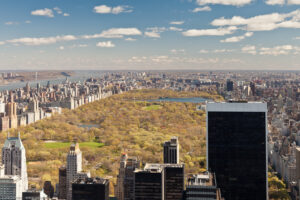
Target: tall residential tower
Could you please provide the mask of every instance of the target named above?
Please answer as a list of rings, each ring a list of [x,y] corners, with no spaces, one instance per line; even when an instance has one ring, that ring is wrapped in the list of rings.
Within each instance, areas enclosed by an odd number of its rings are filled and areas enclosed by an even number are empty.
[[[140,164],[140,162],[137,157],[128,157],[127,154],[123,154],[120,161],[120,165],[119,174],[117,178],[117,185],[115,191],[115,195],[118,199],[119,200],[134,200],[134,173],[135,169],[139,168]]]
[[[2,163],[4,164],[5,168],[5,175],[13,175],[20,176],[20,177],[22,181],[22,191],[26,191],[28,188],[27,168],[26,163],[26,154],[25,149],[20,138],[19,134],[18,137],[10,137],[8,136],[6,140],[2,149]]]

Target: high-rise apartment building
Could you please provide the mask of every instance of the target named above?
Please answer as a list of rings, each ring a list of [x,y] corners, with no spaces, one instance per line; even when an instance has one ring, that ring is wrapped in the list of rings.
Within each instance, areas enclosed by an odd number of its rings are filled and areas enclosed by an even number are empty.
[[[207,103],[207,167],[211,172],[216,174],[217,183],[221,190],[222,196],[226,199],[234,200],[243,199],[243,200],[264,199],[268,199],[267,166],[267,150],[266,146],[267,128],[267,103],[262,103],[234,102],[233,101],[226,103]]]
[[[164,163],[177,164],[179,164],[179,146],[178,137],[172,137],[170,141],[166,141],[164,144]]]
[[[14,97],[12,93],[10,93],[9,97],[9,101],[6,105],[6,108],[5,108],[7,116],[9,117],[9,128],[17,128],[18,124],[17,111],[17,105],[14,101]]]
[[[27,168],[26,163],[26,154],[25,149],[20,138],[19,134],[18,137],[10,137],[8,136],[6,140],[2,149],[2,163],[4,164],[5,168],[5,175],[13,175],[20,176],[20,177],[22,181],[22,191],[26,191],[28,188]]]
[[[0,131],[5,131],[9,129],[10,127],[10,120],[8,116],[5,116],[5,113],[0,113]]]
[[[120,163],[119,174],[117,178],[117,185],[115,191],[115,196],[116,196],[118,200],[134,200],[134,173],[135,169],[139,168],[140,164],[140,161],[135,157],[128,157],[128,155],[124,153],[121,157]]]
[[[67,173],[67,199],[70,200],[72,199],[72,182],[77,178],[77,174],[82,171],[82,153],[79,148],[79,144],[77,143],[71,145],[70,150],[67,156],[67,169],[66,167]]]

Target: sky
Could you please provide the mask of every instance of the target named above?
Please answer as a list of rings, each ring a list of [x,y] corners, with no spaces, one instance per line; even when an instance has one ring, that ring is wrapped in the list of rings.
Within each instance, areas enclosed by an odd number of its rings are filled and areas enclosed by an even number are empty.
[[[0,70],[163,70],[300,70],[300,0],[2,0],[0,8]]]

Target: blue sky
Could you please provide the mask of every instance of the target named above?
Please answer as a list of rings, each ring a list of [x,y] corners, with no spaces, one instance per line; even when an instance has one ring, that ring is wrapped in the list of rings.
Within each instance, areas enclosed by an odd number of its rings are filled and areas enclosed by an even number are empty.
[[[15,70],[22,69],[43,70],[54,69],[95,69],[101,70],[136,69],[140,70],[159,69],[189,69],[204,70],[211,69],[220,70],[233,69],[246,70],[250,69],[273,70],[281,70],[285,69],[300,70],[300,0],[136,0],[11,0],[3,0],[0,9],[0,70],[11,69]]]

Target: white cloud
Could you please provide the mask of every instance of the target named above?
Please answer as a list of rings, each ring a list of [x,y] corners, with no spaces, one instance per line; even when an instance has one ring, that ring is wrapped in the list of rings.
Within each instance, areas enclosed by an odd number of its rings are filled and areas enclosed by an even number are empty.
[[[55,10],[57,14],[64,16],[70,16],[70,14],[68,13],[64,13],[59,7],[56,7],[52,9]]]
[[[114,7],[113,6],[112,11],[113,14],[126,13],[132,12],[133,10],[129,8],[131,7],[127,6],[116,6],[118,7]]]
[[[129,60],[128,58],[128,62],[139,63],[143,62],[147,60],[147,57],[145,56],[140,57],[135,56],[131,57]]]
[[[300,10],[295,10],[295,11],[288,13],[281,14],[279,13],[274,13],[262,15],[260,15],[248,18],[244,18],[240,16],[235,16],[230,19],[225,19],[224,17],[217,19],[213,20],[211,24],[214,26],[239,26],[239,28],[248,30],[249,31],[269,31],[280,28],[300,28]]]
[[[300,5],[300,0],[266,0],[266,2],[265,0],[266,4],[271,5],[282,5],[286,4],[291,5]]]
[[[182,33],[183,35],[189,37],[206,36],[221,36],[230,34],[234,33],[237,29],[238,28],[234,26],[230,26],[225,28],[211,29],[191,29],[186,31]]]
[[[174,27],[169,27],[169,30],[172,31],[182,31],[184,29],[180,28]]]
[[[186,52],[185,49],[171,49],[170,52],[174,54],[185,53]]]
[[[266,0],[266,4],[271,5],[281,5],[285,4],[285,0]]]
[[[242,49],[242,52],[244,53],[253,54],[251,55],[256,55],[257,54],[256,47],[252,45],[248,45],[246,47],[245,45]]]
[[[64,46],[60,46],[59,49],[60,50],[64,50],[65,49]]]
[[[232,52],[235,50],[229,49],[217,49],[212,52],[214,53],[225,53]]]
[[[200,49],[199,53],[203,54],[212,53],[227,53],[235,51],[232,49],[220,49],[210,50],[212,51],[202,49],[201,51]]]
[[[221,40],[222,43],[231,43],[238,42],[245,39],[247,37],[251,37],[253,34],[253,32],[248,32],[243,35],[241,36],[236,36],[224,39],[225,40]]]
[[[156,38],[160,38],[160,33],[154,32],[146,32],[144,33],[146,37]]]
[[[121,6],[111,7],[104,5],[98,5],[100,6],[96,6],[94,7],[94,11],[95,13],[104,14],[116,14],[125,13],[129,13],[133,11],[131,8],[132,7],[126,6]]]
[[[167,30],[165,27],[150,27],[152,28],[147,28],[147,31],[144,33],[146,37],[156,38],[160,38],[160,33],[161,33]]]
[[[129,38],[131,37],[127,38],[126,37],[125,41],[136,41],[136,39],[134,38]]]
[[[5,22],[5,25],[17,25],[18,23],[19,22],[15,22],[9,21],[10,22]]]
[[[264,47],[260,48],[260,53],[258,54],[263,55],[270,55],[275,56],[282,55],[286,55],[290,54],[292,50],[296,50],[296,53],[298,48],[299,47],[295,47],[291,45],[283,45],[279,46],[276,46],[272,48]]]
[[[200,50],[199,53],[204,54],[206,54],[210,52],[207,50]]]
[[[30,20],[26,20],[25,22],[26,24],[30,24],[32,22]]]
[[[101,42],[97,43],[97,45],[95,46],[100,47],[107,48],[111,48],[115,47],[115,43],[114,45],[111,41],[107,41],[105,42]]]
[[[256,55],[258,52],[260,56],[261,55],[277,56],[281,55],[298,54],[300,53],[300,46],[286,45],[281,45],[273,47],[262,47],[257,50],[255,46],[254,46],[249,45],[242,48],[242,52],[251,54]]]
[[[52,9],[54,10],[58,13],[56,14],[62,14],[63,13],[61,9],[59,7],[56,7]]]
[[[84,48],[89,46],[86,44],[74,44],[69,47],[71,48]]]
[[[102,5],[94,7],[94,12],[102,14],[107,14],[112,12],[112,8],[105,5]]]
[[[288,0],[287,3],[291,5],[300,5],[300,0]]]
[[[191,11],[195,13],[200,12],[207,11],[211,11],[211,8],[209,6],[206,6],[202,7],[198,7]]]
[[[71,35],[63,35],[65,36],[47,37],[33,38],[27,37],[15,39],[9,40],[6,42],[11,43],[17,45],[21,44],[31,46],[45,45],[52,44],[59,42],[68,41],[72,41],[77,39],[75,36]]]
[[[88,47],[88,45],[86,44],[81,44],[77,45],[77,47],[84,48],[84,47]]]
[[[0,46],[5,44],[5,42],[1,42],[0,40]]]
[[[44,16],[52,18],[54,17],[53,11],[51,9],[45,8],[46,9],[41,9],[32,11],[31,14],[31,15],[40,16]]]
[[[243,6],[251,3],[253,1],[251,0],[197,0],[197,4],[199,5],[214,4],[228,5],[237,6]]]
[[[169,23],[172,25],[180,25],[184,24],[184,21],[173,21]]]
[[[85,39],[103,38],[123,38],[125,36],[131,36],[142,35],[142,33],[139,29],[135,28],[114,28],[106,30],[102,31],[100,34],[88,35],[81,36]]]

